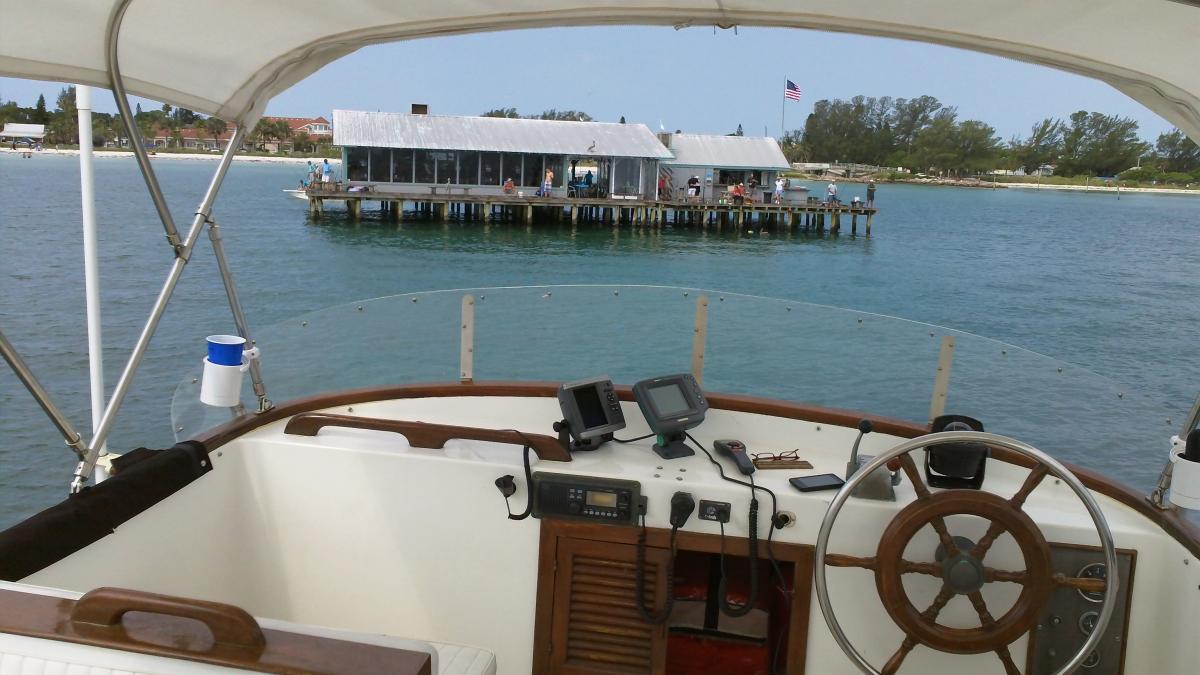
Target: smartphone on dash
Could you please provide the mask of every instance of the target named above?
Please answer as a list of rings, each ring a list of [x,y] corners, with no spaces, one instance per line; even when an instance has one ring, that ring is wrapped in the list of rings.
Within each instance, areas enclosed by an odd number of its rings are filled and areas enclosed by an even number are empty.
[[[829,473],[809,476],[794,477],[789,480],[792,486],[802,492],[807,492],[824,490],[839,489],[844,484],[844,480],[835,474]]]

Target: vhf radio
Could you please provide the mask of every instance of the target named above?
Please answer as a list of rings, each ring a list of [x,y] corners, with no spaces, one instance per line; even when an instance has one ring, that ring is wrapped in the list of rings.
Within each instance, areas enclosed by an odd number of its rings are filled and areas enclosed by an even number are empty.
[[[614,524],[635,525],[640,514],[644,510],[646,501],[640,493],[640,483],[633,481],[544,472],[536,472],[532,474],[533,491],[532,515],[536,518],[549,517],[573,519]]]

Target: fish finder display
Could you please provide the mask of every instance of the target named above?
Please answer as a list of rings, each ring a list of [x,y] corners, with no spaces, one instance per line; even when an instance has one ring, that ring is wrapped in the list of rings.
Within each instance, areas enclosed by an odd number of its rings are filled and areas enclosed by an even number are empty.
[[[611,439],[613,432],[625,428],[625,422],[618,397],[609,378],[602,376],[565,384],[559,388],[558,397],[564,420],[556,424],[555,429],[560,432],[560,441],[566,444],[570,438],[569,450],[592,449]]]
[[[636,383],[633,388],[634,396],[651,430],[658,436],[658,440],[651,448],[666,460],[695,454],[686,443],[685,431],[701,424],[704,420],[708,405],[698,382],[689,372],[679,374],[653,378]]]
[[[689,411],[691,407],[685,398],[682,388],[674,382],[661,386],[648,388],[649,395],[660,416],[668,417]]]
[[[594,386],[576,389],[572,392],[585,429],[589,429],[603,426],[607,424],[608,420],[598,392]]]

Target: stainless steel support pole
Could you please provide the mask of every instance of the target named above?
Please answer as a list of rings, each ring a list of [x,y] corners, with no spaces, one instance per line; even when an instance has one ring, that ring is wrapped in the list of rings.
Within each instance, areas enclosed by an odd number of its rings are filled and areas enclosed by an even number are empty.
[[[73,449],[79,458],[83,459],[88,449],[81,436],[76,431],[36,378],[26,363],[4,334],[0,330],[0,352],[11,368],[63,436],[67,445]]]
[[[249,347],[255,346],[238,296],[231,269],[228,264],[224,250],[219,226],[213,218],[208,218],[209,234],[238,334],[246,340]],[[262,376],[258,352],[252,350],[249,367],[254,392],[258,400],[258,412],[264,412],[274,407],[268,397]]]
[[[178,255],[183,254],[188,247],[180,241],[179,234],[143,144],[143,140],[129,106],[119,67],[118,48],[120,27],[127,9],[132,0],[122,0],[114,8],[110,18],[106,37],[107,47],[106,54],[109,79],[116,104],[123,123],[129,135],[130,144],[146,184],[155,208],[166,232],[166,238]]]
[[[106,440],[111,430],[116,414],[129,390],[135,373],[154,334],[202,229],[209,218],[210,210],[235,153],[246,133],[245,125],[239,124],[223,155],[197,210],[192,224],[171,268],[143,329],[126,364],[86,454],[76,471],[71,487],[73,493],[79,491],[97,461],[99,449]]]
[[[98,263],[98,239],[95,203],[95,191],[92,122],[91,87],[80,85],[76,87],[76,96],[80,153],[80,166],[81,212],[87,324],[90,392],[91,396],[92,432],[96,429],[104,410],[106,394],[104,381],[102,329]],[[97,466],[94,478],[98,483],[108,477],[104,466]],[[100,449],[101,457],[106,453],[103,445]]]

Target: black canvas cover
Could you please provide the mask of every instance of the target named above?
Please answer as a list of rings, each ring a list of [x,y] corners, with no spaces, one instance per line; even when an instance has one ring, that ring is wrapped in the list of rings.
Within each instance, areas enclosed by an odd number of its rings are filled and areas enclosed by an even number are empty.
[[[156,504],[212,469],[207,450],[200,442],[184,441],[167,450],[136,449],[113,460],[113,473],[107,480],[90,487],[0,533],[0,580],[18,581],[80,550],[113,532],[116,527]]]

